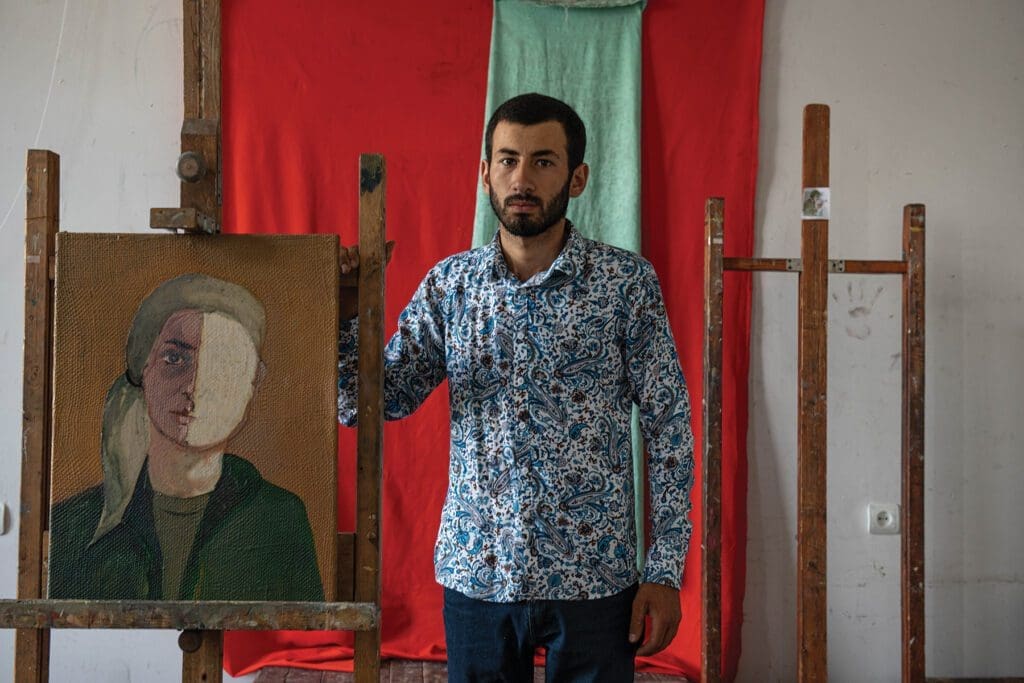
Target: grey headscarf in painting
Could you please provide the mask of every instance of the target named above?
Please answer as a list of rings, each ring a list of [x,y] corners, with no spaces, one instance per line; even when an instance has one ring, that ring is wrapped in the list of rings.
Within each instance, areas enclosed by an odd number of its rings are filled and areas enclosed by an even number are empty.
[[[114,381],[107,394],[104,407],[101,444],[104,503],[100,519],[92,541],[96,541],[119,523],[132,496],[149,447],[149,419],[142,389],[143,371],[153,345],[169,317],[177,311],[194,310],[205,313],[220,312],[238,321],[248,333],[257,351],[261,350],[265,329],[265,314],[262,304],[246,289],[238,285],[205,275],[193,273],[179,276],[162,283],[142,301],[136,313],[126,344],[126,371]]]

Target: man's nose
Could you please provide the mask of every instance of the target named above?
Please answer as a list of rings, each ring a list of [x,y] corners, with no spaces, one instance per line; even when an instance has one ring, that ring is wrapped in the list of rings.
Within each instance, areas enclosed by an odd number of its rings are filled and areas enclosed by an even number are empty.
[[[531,194],[535,191],[532,175],[528,164],[518,164],[513,171],[511,177],[511,191],[515,194]]]

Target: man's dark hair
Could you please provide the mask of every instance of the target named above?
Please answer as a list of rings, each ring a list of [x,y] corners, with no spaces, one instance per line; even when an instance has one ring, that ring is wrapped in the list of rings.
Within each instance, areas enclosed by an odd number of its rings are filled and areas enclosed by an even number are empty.
[[[562,125],[567,141],[567,149],[570,173],[576,169],[583,161],[586,147],[586,130],[583,122],[577,113],[567,104],[552,97],[536,93],[529,93],[516,96],[503,103],[495,110],[487,124],[485,136],[485,159],[491,161],[493,136],[497,123],[504,122],[529,126],[551,121],[557,121]]]

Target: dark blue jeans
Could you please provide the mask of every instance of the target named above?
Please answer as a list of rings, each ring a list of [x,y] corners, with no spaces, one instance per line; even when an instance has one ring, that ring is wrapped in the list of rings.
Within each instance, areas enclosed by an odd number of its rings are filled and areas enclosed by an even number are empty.
[[[541,600],[510,603],[494,603],[471,598],[451,589],[444,589],[444,616],[448,657],[448,677],[451,682],[532,682],[534,650],[538,647],[547,648],[546,681],[554,683],[591,681],[605,683],[633,681],[635,645],[628,642],[628,631],[633,599],[638,589],[635,585],[621,593],[601,599],[571,601]]]

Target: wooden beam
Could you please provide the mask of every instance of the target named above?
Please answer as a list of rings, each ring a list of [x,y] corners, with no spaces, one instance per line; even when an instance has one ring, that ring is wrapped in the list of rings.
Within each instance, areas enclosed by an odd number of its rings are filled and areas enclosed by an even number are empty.
[[[856,260],[834,259],[829,261],[829,271],[833,273],[854,274],[902,274],[906,272],[906,265],[904,261],[868,260]],[[724,270],[741,271],[798,272],[803,269],[801,259],[725,257],[723,261]]]
[[[221,223],[221,190],[222,172],[220,154],[221,80],[221,0],[183,0],[183,83],[184,117],[181,132],[181,155],[178,162],[178,174],[182,180],[180,188],[180,207],[194,209],[212,219],[218,230]]]
[[[44,597],[46,580],[44,573],[45,541],[49,507],[49,468],[53,286],[51,278],[55,239],[59,226],[60,166],[58,155],[48,150],[30,150],[27,155],[26,184],[25,319],[21,471],[21,505],[18,517],[19,543],[17,598],[22,599],[38,599]],[[49,632],[41,629],[21,629],[15,635],[15,682],[20,683],[42,683],[48,679]]]
[[[219,231],[219,227],[213,218],[193,208],[150,208],[150,229],[178,230],[191,233],[215,234]]]
[[[723,270],[748,271],[774,271],[785,272],[790,269],[786,266],[791,259],[771,258],[724,257],[723,260]]]
[[[184,119],[219,119],[221,111],[221,23],[220,0],[183,0],[183,48]]]
[[[380,530],[383,436],[383,382],[385,235],[385,191],[386,171],[383,155],[364,154],[360,156],[359,245],[360,251],[358,303],[358,356],[357,515],[355,549],[355,598],[359,601],[379,604],[381,592],[380,575]],[[378,683],[379,673],[380,629],[358,632],[355,638],[355,680],[360,683]]]
[[[179,644],[184,654],[182,661],[182,683],[221,683],[223,679],[222,663],[223,655],[223,631],[216,630],[184,631],[179,638]]]
[[[721,506],[722,386],[723,259],[724,198],[708,198],[705,208],[704,296],[703,402],[702,497],[702,620],[701,683],[718,683],[722,680],[721,605]]]
[[[0,600],[0,628],[32,628],[176,629],[217,630],[368,630],[376,627],[378,622],[378,607],[371,603],[359,603],[231,601],[156,601],[20,600]]]
[[[903,683],[919,683],[925,680],[924,498],[925,492],[924,472],[925,302],[925,206],[918,204],[904,206],[903,227],[903,248],[907,269],[904,279],[902,306],[902,433],[901,454],[902,466],[901,499],[903,522],[901,538],[901,627],[902,643],[901,669]]]
[[[841,261],[843,265],[841,272],[847,274],[902,274],[906,272],[906,264],[902,261],[890,261],[882,260],[878,261],[860,260],[850,260],[846,259]]]
[[[354,570],[355,534],[350,532],[338,532],[336,548],[337,552],[337,590],[336,594],[339,601],[349,601],[354,599]]]
[[[181,181],[180,192],[180,206],[189,209],[193,209],[211,218],[218,232],[221,221],[221,190],[220,129],[220,119],[186,119],[183,123],[181,133],[181,152],[177,166],[177,174]]]
[[[802,220],[801,270],[798,287],[799,303],[798,392],[799,414],[798,439],[798,548],[797,553],[798,583],[797,603],[798,615],[798,678],[803,683],[827,681],[826,462],[827,384],[828,220]],[[829,108],[823,105],[808,105],[804,111],[803,148],[803,188],[829,187]]]

